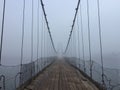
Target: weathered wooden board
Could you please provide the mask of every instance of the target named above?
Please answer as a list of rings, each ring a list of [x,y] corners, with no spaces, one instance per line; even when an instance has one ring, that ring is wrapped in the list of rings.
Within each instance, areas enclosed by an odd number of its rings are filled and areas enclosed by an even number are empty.
[[[82,75],[81,74],[81,73],[74,68],[72,67],[63,60],[58,60],[48,68],[34,80],[32,81],[30,85],[29,85],[23,90],[98,90],[98,88],[92,83]]]

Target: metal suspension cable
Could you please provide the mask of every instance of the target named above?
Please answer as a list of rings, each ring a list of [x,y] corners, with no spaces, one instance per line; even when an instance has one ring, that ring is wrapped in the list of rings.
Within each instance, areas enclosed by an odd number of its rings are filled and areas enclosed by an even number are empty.
[[[77,53],[77,49],[76,44],[77,46],[76,39],[76,30],[75,32],[76,27],[74,27],[73,38],[73,46],[75,51],[73,52],[76,58]]]
[[[22,73],[22,67],[23,59],[23,55],[24,43],[24,31],[25,19],[25,0],[23,0],[23,11],[22,24],[22,37],[21,50],[21,55],[20,68],[20,85],[22,82],[22,75],[21,77]]]
[[[40,0],[41,2],[41,4],[44,16],[47,26],[48,31],[51,41],[54,51],[56,52],[56,51],[52,37],[51,32],[49,26],[48,19],[47,21],[47,16],[45,10],[44,5],[42,0]]]
[[[77,48],[77,39],[76,41],[77,37],[76,38],[77,34],[76,35],[77,32],[78,31],[74,30],[73,35],[73,45],[75,52],[74,53],[76,58],[77,56],[78,51]],[[75,63],[76,63],[76,67],[77,66],[77,62],[78,64],[77,59]],[[74,28],[75,29],[76,29],[75,25]]]
[[[72,55],[74,55],[74,51],[73,53],[74,49],[73,47],[74,47],[73,43],[74,45],[73,34],[71,37],[71,52],[72,50],[71,55],[73,57]]]
[[[90,27],[90,23],[89,10],[89,1],[87,0],[87,12],[88,24],[88,34],[89,46],[89,50],[90,62],[90,76],[92,79],[92,66],[91,53],[91,40]]]
[[[102,42],[102,38],[101,27],[101,23],[100,10],[100,5],[99,0],[97,0],[98,12],[98,18],[99,30],[99,34],[100,46],[100,52],[101,58],[102,70],[102,84],[105,85],[104,76],[104,66],[103,59],[103,55]]]
[[[22,24],[22,37],[21,50],[21,55],[20,68],[20,72],[23,72],[21,71],[22,69],[23,58],[23,54],[24,42],[24,36],[25,28],[24,30],[25,22],[25,0],[23,0],[23,11]]]
[[[41,64],[42,62],[43,64],[43,58],[42,60],[43,52],[43,24],[44,26],[43,17],[43,12],[42,14],[42,21],[41,19],[42,23],[41,36]],[[42,67],[42,63],[41,65],[41,69]]]
[[[31,28],[31,77],[33,72],[32,68],[33,64],[32,66],[33,58],[33,17],[34,5],[34,0],[32,0],[32,15]]]
[[[20,64],[22,68],[23,58],[23,54],[24,42],[24,30],[25,18],[25,0],[23,0],[23,14],[22,27],[22,37],[21,50],[21,61]]]
[[[48,48],[49,50],[48,45],[47,43],[46,48],[46,56],[47,56],[45,64],[46,62],[47,64],[48,58]],[[46,41],[48,44],[48,35],[46,35]]]
[[[46,26],[44,21],[44,27],[43,31],[44,29],[43,36],[43,52],[44,50],[43,55],[44,59],[45,57],[45,44],[46,46],[45,41],[46,41],[45,38],[45,31],[46,27],[45,29]],[[43,62],[43,65],[45,65],[45,59]]]
[[[71,48],[69,48],[68,54],[70,50],[70,56],[74,55],[71,53],[73,53],[72,50],[73,52],[72,43],[72,37],[70,41],[71,42],[70,45]]]
[[[6,0],[4,0],[3,5],[3,11],[2,20],[2,24],[1,35],[0,48],[0,67],[1,65],[2,53],[3,40],[4,32],[4,28],[5,16],[6,4]]]
[[[81,31],[82,43],[82,50],[84,63],[84,70],[86,73],[86,70],[85,60],[84,49],[84,43],[83,30],[83,25],[82,14],[81,3],[80,6],[80,13],[81,25]]]
[[[80,52],[80,36],[79,32],[80,34],[79,29],[80,29],[79,26],[79,16],[78,18],[79,14],[77,17],[77,21],[78,31],[77,29],[78,33],[77,31],[78,35],[78,51],[79,63],[79,67],[81,67],[80,58],[81,57]]]
[[[37,24],[37,73],[38,71],[38,66],[39,54],[39,32],[40,34],[39,29],[39,0],[38,0],[38,4],[37,13],[37,19],[38,17]]]
[[[64,51],[65,54],[67,50],[69,45],[72,34],[74,27],[77,15],[80,3],[81,0],[78,0],[78,2],[75,14],[73,21],[72,27],[70,33],[68,40],[67,45],[65,49],[65,53]]]

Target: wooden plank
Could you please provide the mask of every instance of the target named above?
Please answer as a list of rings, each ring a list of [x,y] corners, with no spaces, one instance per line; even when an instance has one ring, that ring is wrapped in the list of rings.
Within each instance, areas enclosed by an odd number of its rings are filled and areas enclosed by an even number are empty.
[[[48,68],[34,80],[31,83],[31,84],[26,87],[27,88],[31,90],[98,90],[98,88],[88,80],[84,77],[82,76],[80,72],[79,72],[68,64],[63,60],[58,60]],[[27,89],[23,89],[25,90]]]

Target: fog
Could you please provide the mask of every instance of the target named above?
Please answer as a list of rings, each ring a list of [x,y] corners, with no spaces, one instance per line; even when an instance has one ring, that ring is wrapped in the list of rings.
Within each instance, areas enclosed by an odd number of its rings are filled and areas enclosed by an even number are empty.
[[[100,0],[100,14],[101,18],[102,36],[103,50],[104,64],[106,67],[119,68],[120,68],[120,48],[119,50],[120,42],[120,16],[120,4],[119,6],[120,2],[119,0]],[[20,63],[20,51],[21,41],[22,21],[22,10],[23,4],[22,0],[6,0],[6,6],[4,36],[3,46],[2,59],[2,64],[7,65],[16,65]],[[74,16],[75,12],[75,10],[78,0],[43,0],[44,3],[50,27],[51,32],[56,49],[59,52],[64,52],[66,46]],[[96,62],[100,63],[99,56],[100,52],[99,51],[99,40],[98,25],[97,4],[96,0],[89,0],[90,10],[90,22],[91,38],[92,58],[92,59],[96,60]],[[31,4],[32,0],[26,0],[25,24],[25,30],[24,57],[25,63],[29,62],[30,60],[30,56],[31,52],[30,47],[31,23]],[[83,19],[83,30],[84,34],[85,52],[85,58],[87,61],[89,57],[88,50],[88,38],[87,15],[86,8],[87,10],[86,4],[86,0],[81,0],[81,7]],[[36,52],[37,26],[37,6],[38,1],[34,0],[34,61],[36,58]],[[2,20],[2,16],[3,0],[0,0],[0,29],[1,31]],[[40,6],[40,26],[41,30],[42,23],[41,22],[42,18],[42,14],[41,5]],[[79,26],[80,24],[80,16],[79,18]],[[79,10],[79,15],[81,14]],[[82,48],[81,45],[80,48]]]

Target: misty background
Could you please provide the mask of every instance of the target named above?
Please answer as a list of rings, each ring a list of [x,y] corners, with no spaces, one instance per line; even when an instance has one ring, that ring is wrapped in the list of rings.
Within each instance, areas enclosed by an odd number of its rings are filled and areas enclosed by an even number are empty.
[[[102,33],[103,53],[104,63],[105,67],[115,68],[119,68],[120,70],[120,48],[119,50],[120,44],[120,10],[120,1],[118,0],[100,0],[100,11],[101,19]],[[5,65],[16,65],[20,64],[20,52],[21,42],[22,22],[22,15],[23,1],[21,0],[6,0],[6,11],[5,16],[4,37],[3,45],[2,60],[2,64]],[[64,52],[66,46],[70,31],[74,15],[78,0],[46,0],[42,1],[44,2],[48,20],[49,22],[51,32],[55,46],[58,52]],[[90,22],[91,38],[92,58],[94,60],[99,63],[100,63],[99,51],[98,22],[97,8],[97,4],[96,0],[89,0],[90,12]],[[31,53],[30,47],[31,40],[30,42],[31,32],[31,20],[32,10],[31,6],[32,4],[32,0],[26,0],[25,24],[25,31],[24,52],[24,63],[27,63],[31,61],[30,57]],[[88,32],[87,21],[87,13],[86,8],[87,10],[86,3],[87,5],[86,0],[81,0],[81,7],[83,19],[84,42],[85,44],[85,60],[89,60],[88,47],[88,37],[87,30]],[[34,60],[37,58],[36,53],[37,47],[36,49],[37,43],[37,14],[38,1],[34,0]],[[0,29],[1,31],[2,20],[3,0],[0,0]],[[42,22],[42,13],[41,4],[40,7],[40,31],[42,34],[41,30]],[[80,16],[80,11],[79,14]],[[80,22],[80,17],[79,20]]]

